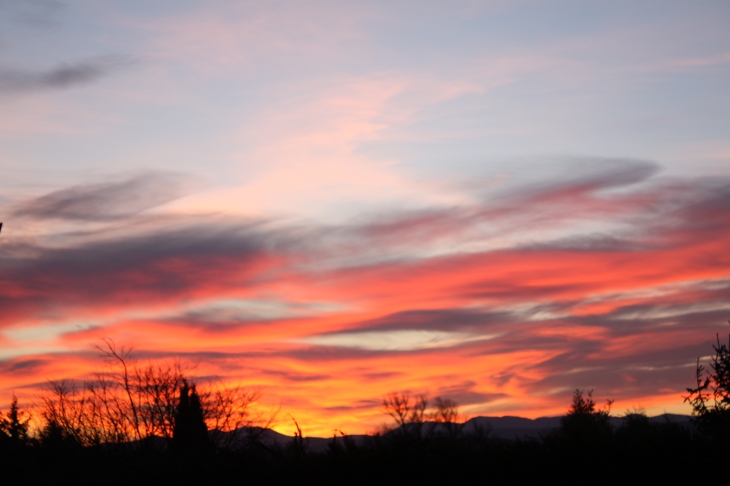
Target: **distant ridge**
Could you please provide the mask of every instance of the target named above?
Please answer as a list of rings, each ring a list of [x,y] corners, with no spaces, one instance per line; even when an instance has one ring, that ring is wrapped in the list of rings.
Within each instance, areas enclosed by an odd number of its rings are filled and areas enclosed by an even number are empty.
[[[491,417],[479,416],[465,422],[462,433],[468,435],[488,432],[491,439],[504,440],[513,440],[538,437],[560,427],[561,416],[531,419],[514,416]],[[261,443],[269,447],[286,447],[294,438],[271,430],[263,430],[257,429],[257,434]],[[691,417],[686,415],[670,414],[664,414],[657,416],[649,417],[649,422],[655,424],[667,422],[685,426],[691,426]],[[317,453],[326,451],[333,438],[311,437],[303,437],[304,446],[307,451]],[[373,440],[373,436],[361,434],[345,436],[357,445],[364,445]],[[441,425],[434,422],[425,422],[423,429],[425,434],[434,431],[438,432]],[[620,427],[625,419],[621,417],[610,417],[610,423],[615,428]],[[345,443],[342,437],[335,439],[341,444]],[[389,433],[394,433],[396,429]]]
[[[563,416],[551,417],[543,417],[532,419],[513,416],[493,417],[483,417],[479,416],[471,419],[465,423],[463,434],[477,433],[479,429],[486,430],[492,429],[489,437],[513,440],[521,438],[537,438],[541,435],[560,427],[560,423]],[[689,426],[691,422],[691,417],[687,415],[669,414],[664,414],[656,416],[649,417],[649,422],[653,424],[668,422]],[[611,416],[609,420],[611,425],[615,428],[621,427],[625,418]]]

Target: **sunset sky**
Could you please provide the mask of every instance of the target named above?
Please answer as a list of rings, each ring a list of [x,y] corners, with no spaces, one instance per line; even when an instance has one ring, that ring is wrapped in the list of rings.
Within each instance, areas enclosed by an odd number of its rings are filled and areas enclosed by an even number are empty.
[[[177,357],[196,365],[192,372],[200,384],[214,378],[261,389],[264,407],[281,408],[280,432],[291,432],[290,413],[308,435],[330,436],[333,429],[365,434],[386,421],[379,404],[386,393],[402,392],[452,398],[466,415],[539,417],[565,413],[575,388],[592,389],[597,400],[615,399],[615,413],[642,406],[650,414],[691,412],[681,396],[692,383],[697,357],[708,358],[716,334],[728,335],[730,314],[730,3],[726,1],[251,1],[112,1],[0,0],[0,283],[0,410],[6,410],[13,392],[29,407],[48,379],[83,379],[103,365],[93,346],[103,338],[134,347],[140,363]]]

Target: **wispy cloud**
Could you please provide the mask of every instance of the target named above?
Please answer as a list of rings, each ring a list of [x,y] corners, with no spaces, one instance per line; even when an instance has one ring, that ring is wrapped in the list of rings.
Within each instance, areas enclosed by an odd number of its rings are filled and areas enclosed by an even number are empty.
[[[642,404],[650,408],[670,392],[678,397],[688,382],[680,374],[726,317],[730,267],[725,257],[730,234],[727,210],[729,180],[652,178],[655,168],[647,163],[618,163],[576,176],[566,182],[514,188],[507,194],[485,195],[468,207],[441,207],[422,212],[405,211],[339,225],[191,216],[160,217],[149,227],[141,211],[169,198],[152,194],[165,178],[138,178],[103,186],[79,186],[18,204],[24,218],[63,218],[91,223],[101,221],[126,231],[91,232],[63,248],[40,239],[32,245],[4,244],[0,258],[2,338],[6,349],[36,349],[36,353],[9,353],[1,368],[13,386],[44,379],[46,354],[65,348],[68,376],[82,376],[94,367],[86,348],[99,335],[123,337],[141,346],[140,353],[151,359],[179,354],[200,362],[199,374],[267,386],[317,428],[335,412],[344,425],[377,421],[377,407],[351,407],[360,400],[376,402],[386,391],[407,390],[459,396],[473,413],[518,410],[524,414],[561,412],[575,386],[599,389],[627,407]],[[614,224],[612,233],[595,233],[591,221]],[[318,403],[308,398],[323,388],[332,396]],[[356,391],[337,383],[363,383]],[[24,379],[15,371],[26,367],[29,375]],[[493,245],[475,244],[487,239],[500,240]]]
[[[39,219],[59,219],[85,221],[102,221],[126,218],[176,199],[184,195],[186,179],[182,175],[167,173],[148,173],[119,182],[82,185],[56,191],[38,198],[21,203],[14,211],[14,215]]]
[[[107,56],[69,64],[63,63],[53,68],[42,71],[15,69],[0,69],[0,93],[10,94],[15,93],[63,89],[91,83],[122,67],[129,65],[135,62],[132,58],[125,56]]]
[[[40,28],[52,28],[60,25],[56,15],[65,8],[66,4],[57,0],[28,0],[24,1],[12,0],[2,0],[0,3],[0,10],[7,10],[11,12],[11,18],[14,23],[19,23],[26,26]]]
[[[336,346],[381,351],[407,351],[411,350],[440,348],[457,346],[466,343],[494,338],[496,336],[483,334],[475,335],[466,333],[424,330],[408,330],[376,331],[369,331],[334,333],[307,337],[299,340],[300,343],[322,346]]]

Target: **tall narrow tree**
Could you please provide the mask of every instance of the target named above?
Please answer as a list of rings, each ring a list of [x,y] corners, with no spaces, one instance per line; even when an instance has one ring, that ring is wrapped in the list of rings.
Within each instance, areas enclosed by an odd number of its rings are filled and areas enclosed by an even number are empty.
[[[17,401],[17,397],[13,394],[10,408],[5,418],[0,418],[0,429],[8,435],[14,445],[18,445],[26,443],[28,439],[28,425],[30,418],[27,413],[20,410]]]
[[[188,384],[187,380],[183,380],[183,384],[180,388],[179,402],[177,407],[173,432],[173,444],[177,447],[183,449],[202,449],[209,446],[209,440],[207,427],[205,423],[203,408],[198,394],[196,390],[195,384]]]

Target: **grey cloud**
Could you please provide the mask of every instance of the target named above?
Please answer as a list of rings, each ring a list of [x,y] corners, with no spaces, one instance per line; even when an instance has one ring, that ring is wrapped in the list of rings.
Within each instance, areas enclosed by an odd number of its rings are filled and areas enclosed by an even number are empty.
[[[611,235],[597,234],[583,235],[556,239],[545,243],[530,244],[518,247],[519,249],[530,250],[538,250],[547,251],[552,250],[571,251],[582,252],[580,251],[594,252],[598,251],[605,252],[622,252],[645,251],[653,249],[652,246],[646,243],[633,241],[616,237]]]
[[[687,228],[695,232],[699,231],[703,232],[712,231],[718,228],[726,228],[730,222],[730,185],[729,179],[702,181],[702,191],[687,191],[690,193],[680,201],[681,206],[677,212],[685,223]]]
[[[346,411],[365,410],[380,407],[382,404],[381,400],[371,399],[372,400],[365,399],[361,399],[354,402],[353,405],[343,406],[323,407],[323,410],[329,411],[340,412]]]
[[[546,391],[557,388],[595,390],[602,397],[622,399],[622,406],[630,406],[638,404],[625,402],[634,394],[643,394],[666,393],[667,388],[676,390],[678,395],[682,393],[685,387],[691,384],[695,370],[693,364],[699,355],[707,353],[711,348],[700,344],[678,345],[666,350],[633,353],[629,356],[620,356],[609,358],[576,359],[576,355],[560,355],[540,366],[547,376],[533,385],[536,390]]]
[[[80,185],[57,191],[35,199],[21,203],[14,211],[14,215],[39,219],[58,219],[88,221],[104,221],[128,217],[168,202],[182,196],[185,180],[182,176],[168,173],[148,173],[120,182],[101,184]]]
[[[169,229],[163,232],[130,236],[125,238],[97,241],[71,248],[47,248],[25,245],[23,250],[32,253],[33,257],[13,257],[12,251],[0,256],[0,282],[12,282],[16,288],[26,288],[29,292],[23,297],[0,295],[0,308],[5,309],[0,320],[10,322],[29,312],[41,313],[76,305],[109,305],[127,302],[158,302],[175,299],[194,291],[201,286],[216,286],[222,291],[252,285],[258,274],[252,275],[247,279],[230,272],[234,265],[240,269],[255,265],[262,257],[282,245],[276,235],[261,231],[253,225],[249,226],[223,227],[202,223],[183,228]]]
[[[425,310],[414,309],[409,311],[400,312],[388,315],[381,318],[361,322],[347,331],[340,331],[331,334],[356,334],[365,332],[403,330],[429,330],[450,331],[465,330],[477,327],[483,329],[485,325],[495,324],[511,320],[506,312],[490,312],[455,309]]]
[[[0,8],[7,8],[13,12],[10,17],[14,24],[20,24],[37,28],[52,28],[58,26],[59,22],[56,17],[57,13],[61,11],[66,5],[60,1],[54,0],[2,0],[0,3]]]
[[[404,354],[408,352],[400,351],[389,351],[371,350],[330,346],[321,346],[314,345],[287,351],[281,355],[291,358],[303,361],[328,362],[330,361],[334,362],[342,360],[359,359],[390,354]]]
[[[711,336],[718,325],[724,325],[727,320],[729,311],[723,309],[690,304],[684,305],[668,305],[663,302],[656,302],[648,301],[644,303],[622,306],[608,313],[604,314],[564,317],[562,321],[576,325],[585,326],[596,326],[608,329],[616,336],[634,335],[640,332],[655,332],[662,329],[679,328],[692,328],[700,332],[706,332]],[[702,304],[707,303],[711,304],[724,302],[728,302],[729,293],[727,288],[711,291],[707,290],[700,294],[695,289],[687,292],[694,292],[698,303]]]
[[[591,191],[629,186],[643,182],[660,172],[660,166],[653,162],[641,160],[624,158],[618,159],[606,159],[586,158],[569,160],[562,170],[556,172],[559,177],[557,181],[532,184],[517,189],[517,197],[535,197],[540,198],[545,195],[552,196],[575,191]]]
[[[657,174],[661,169],[657,163],[645,160],[629,159],[616,159],[596,160],[595,163],[600,163],[602,167],[591,174],[586,177],[582,180],[595,187],[605,188],[616,187],[622,187],[639,183],[644,181]]]
[[[43,71],[32,71],[16,69],[8,69],[0,70],[0,93],[14,93],[61,89],[92,82],[123,66],[134,62],[131,58],[124,56],[109,56],[85,61],[72,64],[62,63],[54,68]]]
[[[332,377],[328,375],[316,374],[309,374],[286,371],[272,370],[261,370],[262,373],[267,375],[280,377],[288,381],[297,382],[302,382],[317,381],[326,380],[332,378]]]
[[[472,284],[454,290],[460,291],[460,295],[470,298],[508,299],[517,296],[525,300],[535,300],[570,291],[574,291],[586,287],[579,282],[572,284],[558,284],[537,286],[525,285],[514,282],[495,282],[489,280],[483,283]]]
[[[400,372],[376,372],[372,373],[366,373],[361,376],[368,380],[373,380],[375,381],[396,376],[400,376],[404,373]]]
[[[556,178],[552,181],[508,186],[500,191],[480,195],[481,202],[473,206],[411,210],[394,214],[380,215],[343,229],[345,238],[366,238],[371,242],[390,245],[409,243],[421,244],[470,231],[476,225],[487,223],[495,228],[498,234],[528,227],[552,225],[557,221],[581,215],[585,217],[595,217],[593,205],[586,203],[601,199],[600,191],[624,188],[647,181],[659,171],[659,166],[650,162],[628,159],[588,159],[581,161],[574,161],[562,170],[556,170]],[[599,235],[591,241],[571,241],[572,245],[617,247],[636,244],[619,238],[609,242],[607,236]],[[620,203],[627,196],[613,195],[614,202]]]
[[[474,390],[477,384],[475,381],[466,381],[455,384],[441,387],[436,391],[435,396],[439,396],[443,398],[448,398],[455,401],[460,406],[479,404],[485,404],[508,395],[501,393],[481,393]]]
[[[498,195],[483,198],[483,207],[475,214],[481,219],[492,222],[501,220],[510,227],[531,226],[551,224],[563,219],[576,216],[593,217],[600,215],[592,203],[608,200],[618,204],[632,199],[624,194],[605,194],[607,190],[623,189],[647,181],[661,170],[657,164],[629,159],[597,160],[588,159],[566,171],[559,171],[557,180],[507,188]],[[647,191],[647,185],[635,191],[638,192]],[[646,209],[635,204],[639,210]]]
[[[688,314],[667,328],[654,320],[637,319],[627,323],[620,322],[618,329],[612,316],[591,316],[570,318],[568,322],[585,326],[596,325],[597,318],[611,333],[606,339],[596,340],[565,337],[564,339],[543,337],[530,343],[530,349],[546,349],[565,350],[547,360],[531,364],[525,369],[536,370],[545,377],[532,385],[537,391],[548,392],[555,389],[595,389],[598,395],[619,400],[621,408],[640,404],[631,402],[632,397],[675,390],[679,396],[691,382],[694,374],[694,364],[697,357],[710,354],[713,334],[723,325],[726,312]],[[689,341],[686,337],[670,342],[663,341],[662,347],[658,348],[655,342],[662,340],[667,333],[679,333],[690,328],[699,339]],[[635,345],[618,354],[614,350],[605,352],[616,339],[632,335]],[[507,349],[515,349],[521,342],[507,343]]]
[[[151,360],[161,360],[173,358],[181,358],[194,363],[205,361],[206,362],[215,362],[218,368],[229,370],[237,370],[241,368],[240,360],[250,360],[255,361],[268,355],[263,352],[240,352],[230,353],[226,352],[206,351],[180,352],[179,351],[165,350],[139,349],[134,352],[135,356],[140,359]]]
[[[14,360],[0,361],[0,373],[27,373],[39,370],[46,366],[49,362],[47,360],[37,359],[18,359]]]
[[[242,227],[222,228],[202,225],[170,230],[154,234],[139,235],[117,240],[94,242],[77,248],[65,249],[38,249],[41,253],[32,261],[18,262],[17,270],[21,269],[30,277],[36,269],[44,274],[59,272],[67,276],[89,277],[93,274],[102,275],[106,273],[134,269],[142,270],[164,258],[171,258],[189,262],[213,259],[243,258],[262,252],[266,244],[266,235],[258,232],[253,228]]]
[[[23,289],[22,297],[0,295],[1,318],[5,323],[29,313],[45,313],[71,305],[99,305],[102,300],[111,305],[132,299],[142,305],[156,300],[177,299],[190,294],[200,287],[215,287],[223,296],[228,289],[257,284],[262,279],[275,279],[279,269],[292,270],[289,255],[339,257],[339,247],[327,244],[327,229],[319,226],[265,230],[267,221],[231,222],[187,219],[173,223],[164,219],[151,233],[106,237],[90,233],[87,243],[65,248],[50,248],[24,244],[22,249],[13,250],[6,242],[0,255],[0,283]],[[56,218],[85,221],[105,221],[128,217],[177,197],[174,177],[162,174],[148,174],[117,183],[79,186],[55,192],[15,207],[17,215],[30,218]],[[428,310],[414,309],[372,320],[348,323],[349,332],[410,329],[506,332],[502,337],[477,345],[488,349],[519,344],[509,331],[514,324],[528,330],[533,325],[508,312],[456,309]],[[681,232],[686,225],[693,224],[709,228],[716,233],[701,236],[703,241],[722,241],[726,226],[728,191],[724,182],[684,181],[687,206],[674,206],[670,229]],[[481,297],[532,300],[541,300],[577,290],[586,290],[585,283],[526,286],[518,279],[493,281],[485,276],[484,282],[449,290],[460,297]],[[643,319],[619,320],[620,312],[641,312],[639,307],[627,307],[607,316],[582,316],[579,320],[561,319],[579,325],[605,326],[616,333],[630,334],[655,325],[659,320]],[[232,281],[231,265],[254,265],[267,255],[281,257],[275,269],[242,280]],[[246,326],[247,319],[205,323],[211,316],[182,315],[179,324],[206,327],[209,332],[224,331],[229,326]],[[324,360],[354,355],[379,355],[381,351],[341,350],[316,347],[293,352]],[[377,248],[379,254],[388,254],[390,247],[376,237],[362,239],[361,247]],[[545,337],[530,346],[558,348],[566,344],[565,338]],[[703,292],[702,301],[727,298],[727,289],[718,289],[715,296]],[[691,313],[670,319],[686,322],[709,314]],[[368,265],[347,269],[351,274],[368,270]],[[578,303],[560,301],[554,311],[564,304],[566,310]],[[605,247],[617,249],[621,243],[609,240]],[[327,277],[326,273],[315,270],[309,276]],[[516,248],[509,251],[515,254],[531,250]],[[616,180],[637,180],[637,174]],[[549,258],[551,248],[543,248],[545,256]],[[660,304],[650,303],[646,309],[651,310]],[[169,262],[182,263],[179,268]],[[658,189],[659,196],[668,197]]]

